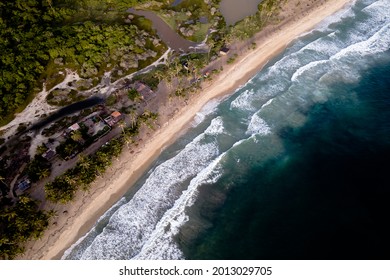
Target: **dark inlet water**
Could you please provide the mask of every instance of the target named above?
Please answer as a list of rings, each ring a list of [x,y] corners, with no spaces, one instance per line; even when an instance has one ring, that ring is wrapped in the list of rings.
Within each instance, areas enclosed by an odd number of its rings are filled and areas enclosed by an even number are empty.
[[[55,112],[45,119],[33,125],[30,129],[31,130],[38,130],[43,127],[65,116],[75,113],[84,109],[89,108],[96,105],[104,102],[104,99],[99,97],[92,97],[85,100],[74,103],[70,105],[64,107]]]
[[[388,176],[390,152],[390,18],[389,0],[358,0],[349,8],[330,18],[315,30],[298,39],[247,83],[222,102],[211,102],[195,117],[194,128],[165,151],[153,166],[137,184],[135,194],[125,196],[97,222],[94,228],[65,254],[66,259],[355,259],[390,259],[390,233],[387,222],[390,211],[390,185]]]

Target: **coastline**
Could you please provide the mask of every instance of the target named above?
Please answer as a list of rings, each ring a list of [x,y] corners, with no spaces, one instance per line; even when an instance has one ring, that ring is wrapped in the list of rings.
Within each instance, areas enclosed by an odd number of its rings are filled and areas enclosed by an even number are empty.
[[[26,252],[18,258],[25,259],[60,259],[66,250],[89,231],[99,217],[115,203],[142,175],[165,147],[171,144],[188,128],[189,124],[206,103],[213,99],[220,98],[232,93],[235,89],[246,82],[270,60],[284,50],[286,46],[299,36],[309,31],[327,17],[335,13],[352,1],[349,0],[328,0],[323,4],[314,8],[309,8],[297,19],[290,19],[279,24],[274,32],[267,34],[267,30],[261,32],[256,41],[256,48],[239,55],[234,63],[224,65],[224,69],[221,73],[214,77],[212,81],[203,83],[201,93],[192,95],[187,106],[181,108],[172,118],[165,116],[169,120],[151,135],[150,139],[137,148],[135,154],[130,157],[126,146],[118,161],[114,161],[112,167],[100,178],[93,184],[90,191],[85,193],[78,192],[75,201],[65,206],[58,206],[59,209],[68,209],[61,212],[55,224],[51,224],[40,240],[29,242],[26,247]]]

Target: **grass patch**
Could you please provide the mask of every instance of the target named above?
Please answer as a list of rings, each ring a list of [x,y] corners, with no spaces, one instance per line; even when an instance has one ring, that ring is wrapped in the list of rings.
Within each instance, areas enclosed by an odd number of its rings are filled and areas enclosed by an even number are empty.
[[[201,42],[205,39],[209,28],[210,28],[211,24],[207,23],[207,24],[196,23],[197,28],[194,34],[194,35],[189,38],[192,41],[197,42]]]

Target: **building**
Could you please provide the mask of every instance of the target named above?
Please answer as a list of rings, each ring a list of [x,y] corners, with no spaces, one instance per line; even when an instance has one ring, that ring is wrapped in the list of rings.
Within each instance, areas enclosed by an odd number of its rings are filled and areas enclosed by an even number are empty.
[[[105,122],[103,122],[101,118],[97,116],[94,116],[87,119],[83,122],[80,124],[83,126],[87,129],[87,134],[92,137],[96,136],[99,132],[105,129],[105,127],[109,128]]]
[[[219,55],[227,55],[230,50],[230,49],[226,47],[223,47],[221,48],[219,53],[221,54]]]
[[[136,91],[140,94],[143,99],[148,99],[152,96],[153,92],[149,86],[139,81],[137,81],[134,83],[134,87]]]
[[[112,127],[113,126],[119,122],[122,118],[122,114],[120,112],[116,111],[112,113],[108,117],[104,118],[104,120],[108,125]]]
[[[21,195],[22,194],[28,189],[31,187],[31,182],[29,178],[25,176],[21,181],[19,181],[16,187],[15,192],[17,195]]]
[[[76,123],[72,125],[69,127],[70,130],[75,131],[80,129],[80,127],[78,123]]]
[[[57,155],[56,151],[51,149],[48,149],[45,153],[41,154],[43,155],[41,156],[49,161],[56,157]]]
[[[63,134],[64,137],[67,137],[71,132],[76,131],[80,129],[80,127],[78,123],[76,123],[72,125],[66,129],[65,130]]]

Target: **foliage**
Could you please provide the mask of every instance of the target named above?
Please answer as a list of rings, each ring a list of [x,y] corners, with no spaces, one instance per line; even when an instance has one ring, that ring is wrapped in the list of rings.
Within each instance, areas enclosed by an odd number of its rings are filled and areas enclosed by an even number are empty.
[[[274,16],[278,13],[280,2],[284,1],[286,0],[263,0],[258,6],[258,10],[256,14],[247,17],[235,24],[235,26],[230,29],[229,35],[231,38],[235,38],[243,40],[243,39],[247,39],[251,37],[256,33],[260,31],[264,26],[272,20]]]
[[[137,75],[138,76],[134,77],[134,81],[140,81],[146,84],[153,90],[157,89],[158,85],[160,81],[159,77],[162,76],[158,74],[160,74],[164,75],[164,70],[165,72],[166,68],[165,66],[159,66],[156,70],[152,71],[143,74]]]
[[[28,175],[31,180],[31,181],[36,182],[39,180],[49,176],[50,175],[51,167],[51,163],[49,162],[44,158],[42,156],[36,155],[33,160],[29,163],[26,169]]]
[[[2,74],[0,78],[0,121],[10,120],[9,116],[29,103],[31,94],[38,91],[42,82],[46,80],[47,86],[57,84],[63,77],[57,73],[65,68],[77,69],[81,76],[86,78],[100,76],[124,56],[133,53],[137,47],[137,52],[145,51],[134,43],[135,38],[141,37],[151,42],[153,30],[141,29],[149,27],[145,24],[140,28],[133,24],[126,24],[123,19],[125,9],[145,1],[125,0],[84,0],[80,1],[72,0],[44,1],[32,0],[17,0],[13,1],[1,1],[0,6],[1,15],[0,22],[0,57]]]
[[[14,205],[5,205],[4,202],[1,206],[0,223],[0,259],[13,259],[18,254],[24,252],[23,244],[31,238],[38,239],[42,234],[44,230],[48,225],[50,214],[39,210],[36,202],[26,196],[21,196],[18,202]]]
[[[85,190],[95,179],[100,174],[102,174],[111,163],[112,157],[117,157],[120,153],[124,142],[120,139],[114,139],[100,148],[94,155],[88,156],[80,156],[80,160],[75,167],[68,170],[62,175],[56,177],[54,181],[46,184],[45,186],[46,198],[51,201],[54,202],[66,203],[72,200],[76,191],[78,190],[79,186],[83,186]]]
[[[137,100],[141,98],[141,96],[136,89],[130,89],[128,92],[128,98],[133,101]]]
[[[58,153],[61,157],[62,158],[66,160],[73,157],[82,150],[82,144],[79,142],[78,142],[71,138],[68,138],[65,142],[61,143],[56,149],[57,155]]]
[[[107,168],[111,165],[112,159],[119,156],[125,143],[130,143],[129,139],[137,135],[140,127],[144,123],[148,128],[153,128],[153,123],[157,118],[159,114],[148,111],[145,111],[142,115],[138,117],[136,122],[129,127],[124,128],[121,136],[106,143],[94,154],[87,156],[80,155],[77,165],[73,168],[69,169],[63,174],[55,178],[55,180],[46,184],[45,189],[46,197],[49,201],[62,203],[66,203],[72,200],[77,190],[81,187],[85,190],[87,190],[89,186],[96,178],[98,176],[104,173]]]

